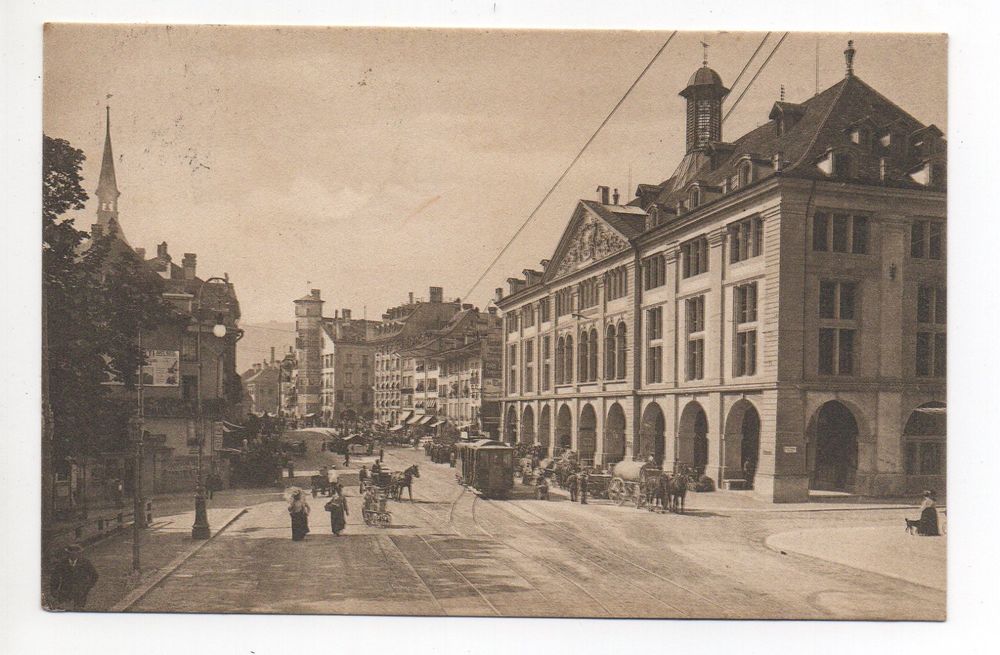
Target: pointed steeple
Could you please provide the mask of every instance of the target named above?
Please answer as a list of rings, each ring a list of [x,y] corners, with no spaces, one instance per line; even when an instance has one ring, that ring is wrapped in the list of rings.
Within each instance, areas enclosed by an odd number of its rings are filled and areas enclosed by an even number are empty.
[[[98,225],[108,233],[118,231],[118,199],[120,193],[117,187],[110,131],[110,108],[106,106],[106,133],[100,177],[96,193],[98,201]]]

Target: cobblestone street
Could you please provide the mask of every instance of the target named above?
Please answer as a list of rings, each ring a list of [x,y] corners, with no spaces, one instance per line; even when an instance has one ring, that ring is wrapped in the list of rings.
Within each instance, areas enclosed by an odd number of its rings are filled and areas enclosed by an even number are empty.
[[[915,515],[912,506],[827,504],[789,507],[758,505],[734,493],[689,494],[687,513],[662,515],[596,500],[583,507],[557,492],[549,503],[532,500],[529,487],[517,486],[513,500],[486,501],[455,484],[453,468],[428,462],[421,452],[399,448],[385,454],[393,470],[417,462],[422,474],[414,483],[414,501],[391,502],[392,527],[381,529],[364,526],[356,487],[345,477],[350,508],[347,531],[338,537],[331,534],[323,498],[312,499],[311,534],[302,542],[292,542],[284,502],[270,501],[255,505],[129,608],[133,612],[219,612],[518,616],[800,618],[857,619],[889,616],[914,619],[944,619],[946,594],[932,582],[944,576],[944,538],[929,540],[906,535],[901,518]],[[834,562],[816,558],[808,546],[784,548],[803,541],[787,535],[821,528],[829,540],[840,534],[860,544],[854,550],[864,551],[864,533],[877,533],[876,546],[862,555],[870,563],[893,557],[891,571],[853,561],[848,548]],[[920,570],[932,581],[915,584],[906,570]],[[764,543],[771,534],[780,546]]]

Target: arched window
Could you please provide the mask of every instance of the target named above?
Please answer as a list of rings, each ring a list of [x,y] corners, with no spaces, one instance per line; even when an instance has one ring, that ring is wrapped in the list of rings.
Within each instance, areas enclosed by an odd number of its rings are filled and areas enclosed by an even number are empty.
[[[627,330],[624,322],[620,322],[617,327],[617,342],[616,346],[617,364],[617,379],[625,379],[626,375],[626,351],[627,345],[626,340],[627,334]]]
[[[587,332],[583,331],[580,336],[578,374],[580,382],[586,382],[589,377],[588,373],[589,361],[589,340]]]
[[[555,385],[563,384],[565,348],[565,341],[563,337],[560,337],[557,342],[556,350],[555,369]]]
[[[565,360],[564,383],[570,383],[573,379],[573,341],[572,336],[566,336],[565,356]]]
[[[590,352],[589,373],[589,381],[596,381],[598,376],[598,333],[595,327],[590,330],[589,348]]]
[[[608,325],[606,329],[605,342],[605,361],[604,378],[608,380],[616,379],[616,334],[614,325]]]

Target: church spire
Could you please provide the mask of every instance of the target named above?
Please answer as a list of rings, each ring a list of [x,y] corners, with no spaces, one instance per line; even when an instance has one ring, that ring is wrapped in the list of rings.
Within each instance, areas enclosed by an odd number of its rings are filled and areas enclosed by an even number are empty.
[[[106,106],[106,133],[100,177],[96,193],[98,201],[98,225],[110,231],[118,230],[118,207],[117,202],[120,195],[116,182],[112,144],[110,132],[110,108]]]

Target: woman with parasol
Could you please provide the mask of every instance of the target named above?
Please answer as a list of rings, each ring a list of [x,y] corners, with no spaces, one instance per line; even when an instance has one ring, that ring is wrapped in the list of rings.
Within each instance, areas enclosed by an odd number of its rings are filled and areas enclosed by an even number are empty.
[[[308,522],[308,516],[310,511],[310,507],[305,498],[305,494],[297,487],[289,487],[286,491],[286,498],[288,502],[288,509],[291,519],[292,540],[297,541],[302,540],[309,531]]]

